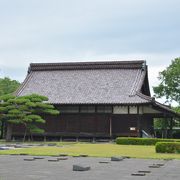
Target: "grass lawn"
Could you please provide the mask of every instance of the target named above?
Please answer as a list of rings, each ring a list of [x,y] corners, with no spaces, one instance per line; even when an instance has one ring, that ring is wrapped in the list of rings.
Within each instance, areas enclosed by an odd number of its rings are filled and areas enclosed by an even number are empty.
[[[151,146],[131,145],[119,145],[111,143],[101,144],[81,143],[57,143],[58,145],[62,145],[64,146],[56,147],[46,147],[48,146],[42,147],[36,147],[19,149],[11,150],[1,150],[0,152],[1,156],[3,154],[15,154],[26,153],[30,155],[46,155],[44,156],[51,155],[58,155],[62,153],[65,154],[71,155],[73,156],[82,154],[86,154],[93,157],[101,157],[122,156],[127,156],[135,158],[146,158],[167,159],[180,159],[180,154],[170,154],[156,153],[155,150],[155,146]]]

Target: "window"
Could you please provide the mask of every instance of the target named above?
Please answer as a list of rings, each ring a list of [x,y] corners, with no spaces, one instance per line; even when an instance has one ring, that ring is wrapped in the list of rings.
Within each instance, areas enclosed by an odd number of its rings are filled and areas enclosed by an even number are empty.
[[[112,106],[104,106],[100,105],[102,106],[97,106],[97,113],[112,113]]]
[[[79,111],[79,106],[73,106],[70,105],[66,106],[61,106],[60,109],[60,113],[78,113]]]
[[[85,105],[87,106],[80,106],[80,112],[83,113],[95,113],[95,106],[89,106]]]

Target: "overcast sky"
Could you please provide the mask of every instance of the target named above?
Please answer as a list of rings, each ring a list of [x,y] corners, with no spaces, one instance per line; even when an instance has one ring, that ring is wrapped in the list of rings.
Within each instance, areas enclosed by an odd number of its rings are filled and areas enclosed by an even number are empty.
[[[172,59],[180,56],[180,0],[88,0],[4,0],[0,0],[0,77],[8,76],[21,82],[24,80],[30,62],[60,62],[75,61],[116,60],[133,60],[135,59],[146,60],[149,67],[149,72],[150,86],[155,86],[158,82],[157,77],[159,72],[169,65]]]

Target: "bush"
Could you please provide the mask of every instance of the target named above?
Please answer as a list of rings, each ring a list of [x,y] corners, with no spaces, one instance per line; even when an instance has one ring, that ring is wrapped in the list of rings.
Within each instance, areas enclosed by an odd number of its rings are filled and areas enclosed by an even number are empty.
[[[116,142],[117,144],[128,145],[154,145],[158,142],[180,142],[180,139],[167,139],[151,138],[141,138],[125,137],[118,137],[117,139],[116,137]]]
[[[180,153],[180,143],[178,142],[157,142],[155,146],[156,152],[159,153]]]
[[[180,138],[180,129],[176,129],[178,130],[173,130],[173,138],[178,138],[176,139]]]

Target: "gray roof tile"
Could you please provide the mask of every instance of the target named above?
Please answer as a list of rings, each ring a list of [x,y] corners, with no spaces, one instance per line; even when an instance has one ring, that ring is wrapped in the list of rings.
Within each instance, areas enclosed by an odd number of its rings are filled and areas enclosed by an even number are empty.
[[[123,62],[117,61],[117,62],[75,63],[71,63],[39,64],[31,64],[29,69],[29,73],[25,81],[21,87],[17,92],[17,96],[28,95],[26,94],[36,93],[49,97],[49,102],[55,104],[131,104],[147,103],[151,100],[143,98],[137,94],[140,90],[147,72],[142,67],[145,61],[137,61]]]

